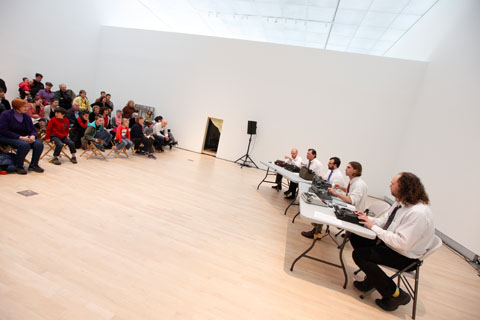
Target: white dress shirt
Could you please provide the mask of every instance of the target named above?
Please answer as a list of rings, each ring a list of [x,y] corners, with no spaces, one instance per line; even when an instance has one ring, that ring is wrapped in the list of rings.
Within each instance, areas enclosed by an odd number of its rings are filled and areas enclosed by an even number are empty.
[[[350,197],[353,206],[354,205],[356,209],[356,210],[363,211],[365,210],[367,196],[368,198],[367,191],[368,187],[364,180],[359,177],[354,177],[354,178],[350,180],[350,187],[349,191],[346,195]]]
[[[434,238],[434,228],[432,212],[429,206],[421,203],[414,205],[403,205],[397,211],[393,220],[387,230],[382,229],[392,212],[400,203],[394,202],[388,213],[378,218],[370,218],[375,225],[370,229],[375,232],[378,238],[382,240],[385,244],[393,250],[407,257],[414,259],[418,258],[424,254],[427,249],[431,248]]]
[[[325,177],[326,181],[332,171],[332,174],[329,181],[332,185],[332,187],[336,185],[334,184],[337,184],[343,187],[346,187],[345,178],[345,177],[339,168],[335,168],[337,169],[331,170],[330,169]]]
[[[312,170],[316,175],[320,176],[323,176],[323,166],[321,162],[317,159],[315,158],[310,162],[310,164],[308,160],[301,164]]]
[[[299,156],[298,155],[295,159],[291,158],[292,159],[286,159],[286,164],[289,164],[294,165],[298,167],[301,167],[302,162],[302,158]]]

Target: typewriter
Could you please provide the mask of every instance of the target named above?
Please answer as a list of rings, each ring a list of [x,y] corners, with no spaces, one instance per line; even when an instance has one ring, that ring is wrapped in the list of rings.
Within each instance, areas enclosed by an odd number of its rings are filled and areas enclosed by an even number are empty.
[[[357,214],[350,210],[346,208],[338,206],[339,205],[333,205],[335,215],[337,219],[363,226],[358,218]]]

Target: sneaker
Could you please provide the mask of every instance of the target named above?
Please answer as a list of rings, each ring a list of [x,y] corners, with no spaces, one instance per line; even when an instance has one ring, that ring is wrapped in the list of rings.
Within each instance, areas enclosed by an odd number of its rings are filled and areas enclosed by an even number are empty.
[[[17,167],[16,169],[16,173],[22,175],[28,174],[27,173],[27,172],[24,167]]]
[[[76,158],[74,155],[71,159],[71,161],[73,164],[77,164],[78,163]]]
[[[353,283],[355,288],[363,292],[367,292],[373,289],[375,287],[369,283],[368,282],[366,278],[362,281],[354,281]]]
[[[149,153],[148,158],[155,159],[157,158],[152,154],[150,154]]]
[[[59,157],[55,157],[51,160],[50,161],[50,162],[56,165],[61,165],[61,163],[58,158]]]
[[[384,310],[387,311],[393,311],[397,309],[400,305],[405,305],[409,303],[411,299],[410,295],[401,289],[399,289],[401,294],[397,297],[389,296],[391,297],[384,297],[381,299],[377,299],[375,300],[376,304]]]
[[[33,171],[39,173],[43,173],[44,171],[45,170],[37,165],[30,165],[28,168],[29,171]]]

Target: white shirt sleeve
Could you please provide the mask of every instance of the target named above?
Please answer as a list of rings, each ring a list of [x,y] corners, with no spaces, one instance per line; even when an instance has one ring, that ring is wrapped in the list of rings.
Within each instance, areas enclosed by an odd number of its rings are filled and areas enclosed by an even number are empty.
[[[349,192],[348,195],[356,209],[360,211],[364,211],[366,206],[367,190],[367,185],[359,177],[355,177],[357,178],[352,179]]]

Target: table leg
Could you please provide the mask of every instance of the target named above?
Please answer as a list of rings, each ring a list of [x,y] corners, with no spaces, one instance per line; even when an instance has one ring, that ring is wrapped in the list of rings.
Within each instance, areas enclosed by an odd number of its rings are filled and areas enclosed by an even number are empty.
[[[293,217],[292,221],[292,225],[294,223],[296,218],[300,213],[300,211]]]
[[[348,277],[343,259],[343,251],[345,246],[349,239],[351,233],[347,232],[346,233],[342,243],[338,248],[340,249],[339,254],[339,259],[341,263],[341,267],[343,271],[345,279],[345,281],[343,287],[345,289],[346,289],[348,281]]]
[[[298,187],[296,190],[296,195],[294,199],[292,201],[287,207],[285,210],[284,214],[285,216],[289,208],[293,205],[296,200],[298,196]]]
[[[298,260],[299,260],[307,254],[314,246],[317,240],[321,240],[321,238],[314,237],[313,241],[310,247],[299,256],[295,259],[291,266],[290,271],[293,271],[294,266]],[[316,235],[318,231],[318,226],[316,226],[315,233]]]
[[[267,167],[267,171],[265,176],[262,181],[261,181],[257,187],[257,191],[258,190],[260,186],[266,179],[269,174],[269,169],[271,168]]]

